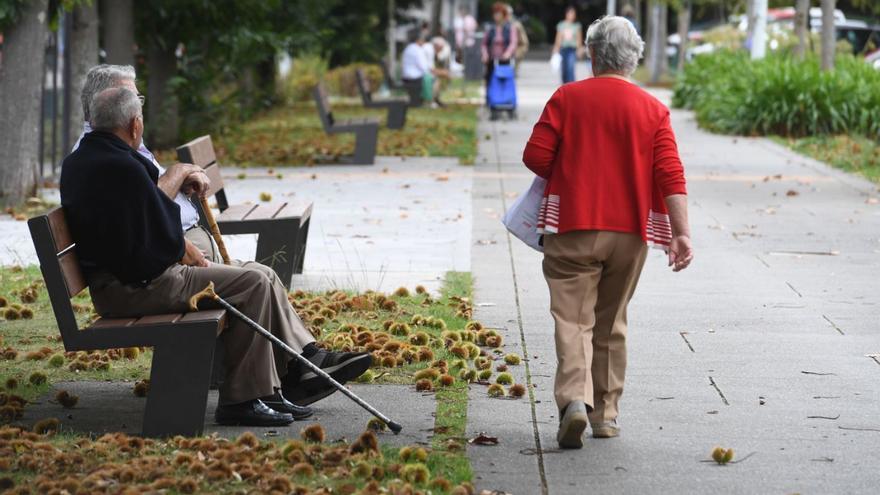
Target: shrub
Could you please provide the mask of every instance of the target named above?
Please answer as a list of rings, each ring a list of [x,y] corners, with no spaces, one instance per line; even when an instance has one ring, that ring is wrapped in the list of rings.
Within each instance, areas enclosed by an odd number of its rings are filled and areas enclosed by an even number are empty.
[[[327,60],[316,54],[303,54],[293,60],[291,71],[279,81],[278,87],[283,99],[289,102],[311,101],[313,89],[324,76],[327,72],[328,68]]]
[[[383,75],[381,69],[378,65],[374,65],[362,63],[356,63],[335,68],[326,73],[325,80],[326,85],[329,92],[336,95],[351,97],[359,97],[355,73],[357,69],[363,70],[372,91],[376,91],[383,82]]]
[[[745,53],[719,52],[714,54],[696,57],[676,83],[672,105],[695,110],[698,123],[703,127],[716,132],[747,135],[764,135],[773,134],[796,137],[825,134],[858,133],[877,136],[880,131],[880,74],[858,58],[851,56],[837,56],[835,71],[821,72],[818,59],[813,55],[802,61],[779,55],[773,55],[761,60],[751,61]]]

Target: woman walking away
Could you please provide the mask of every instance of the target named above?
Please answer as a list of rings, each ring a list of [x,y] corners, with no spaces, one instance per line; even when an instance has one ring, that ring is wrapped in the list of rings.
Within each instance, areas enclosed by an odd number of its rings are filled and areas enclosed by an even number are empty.
[[[644,44],[629,21],[614,15],[597,20],[588,28],[587,43],[596,77],[561,86],[548,101],[524,151],[523,161],[530,170],[548,180],[537,229],[544,234],[544,275],[549,287],[558,362],[553,393],[561,416],[557,439],[562,448],[581,448],[583,435],[589,420],[594,438],[606,438],[618,436],[618,402],[623,391],[626,358],[627,304],[633,294],[647,253],[646,243],[667,249],[669,265],[677,272],[689,266],[693,256],[688,226],[685,179],[667,107],[628,80],[643,52]]]
[[[515,54],[518,43],[518,37],[515,27],[509,22],[506,4],[499,2],[494,2],[492,9],[494,22],[488,30],[482,44],[482,60],[486,67],[485,80],[488,105],[488,90],[496,62],[503,65],[508,65]]]
[[[571,82],[575,80],[575,70],[576,60],[582,55],[583,49],[583,38],[581,25],[577,20],[577,12],[574,6],[569,6],[566,11],[564,20],[560,21],[557,25],[557,29],[553,52],[560,54],[562,62],[561,64],[562,80],[563,84]]]

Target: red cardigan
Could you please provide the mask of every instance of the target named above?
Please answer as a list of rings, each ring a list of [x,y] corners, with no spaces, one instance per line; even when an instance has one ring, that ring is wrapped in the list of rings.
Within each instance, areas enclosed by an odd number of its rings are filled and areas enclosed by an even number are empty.
[[[550,98],[534,128],[523,155],[523,163],[536,174],[548,180],[538,224],[539,232],[547,234],[581,230],[602,230],[640,234],[648,243],[667,247],[672,236],[664,198],[676,194],[686,194],[685,179],[669,117],[669,110],[655,98],[634,84],[618,78],[597,77],[563,85]]]

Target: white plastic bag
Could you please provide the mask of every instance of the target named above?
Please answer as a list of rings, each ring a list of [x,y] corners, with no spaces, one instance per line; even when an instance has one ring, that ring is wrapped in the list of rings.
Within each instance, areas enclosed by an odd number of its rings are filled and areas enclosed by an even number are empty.
[[[544,250],[540,242],[541,235],[536,231],[539,211],[542,202],[547,180],[536,176],[529,188],[517,198],[505,214],[502,221],[508,230],[516,237],[532,248],[540,252]]]
[[[557,52],[558,53],[553,53],[550,59],[550,64],[552,72],[559,72],[561,69],[562,59],[561,54]]]

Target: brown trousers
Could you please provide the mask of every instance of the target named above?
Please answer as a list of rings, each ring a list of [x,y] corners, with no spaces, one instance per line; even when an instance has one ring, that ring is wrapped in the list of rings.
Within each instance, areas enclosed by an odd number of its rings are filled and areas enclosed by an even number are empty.
[[[591,423],[597,424],[616,419],[618,414],[618,402],[623,390],[626,361],[626,309],[634,291],[647,254],[647,245],[638,235],[604,231],[575,231],[545,236],[543,270],[550,291],[551,311],[555,321],[555,342],[558,361],[554,389],[556,402],[560,410],[572,401],[580,401],[592,408],[589,417]]]
[[[230,266],[212,263],[207,268],[173,265],[144,288],[123,285],[108,273],[93,274],[89,281],[90,292],[97,312],[105,317],[127,317],[188,311],[188,301],[191,295],[203,289],[210,281],[214,281],[216,293],[298,352],[314,340],[289,303],[286,290],[272,269],[255,262],[237,262]],[[287,373],[287,364],[292,358],[274,347],[271,343],[237,318],[229,316],[227,329],[220,335],[226,351],[226,377],[220,389],[220,402],[226,404],[237,403],[272,394],[280,385],[280,378]],[[194,242],[196,228],[187,232],[187,237],[205,252],[204,240]]]

